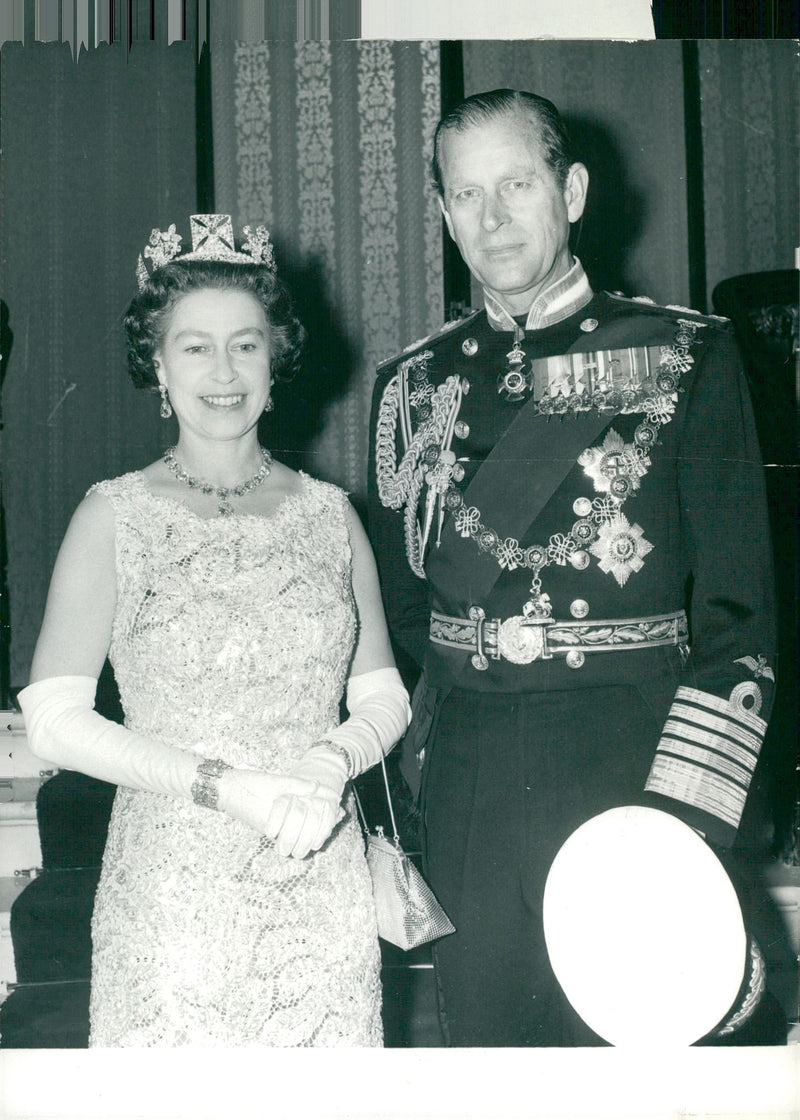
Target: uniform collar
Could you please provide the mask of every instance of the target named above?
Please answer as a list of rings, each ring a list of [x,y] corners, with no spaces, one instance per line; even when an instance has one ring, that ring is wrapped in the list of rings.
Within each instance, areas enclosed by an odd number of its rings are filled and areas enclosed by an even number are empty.
[[[530,308],[525,325],[525,330],[537,330],[561,322],[584,307],[592,298],[593,294],[588,279],[578,258],[574,258],[574,262],[567,274],[551,284],[537,296]],[[496,298],[484,290],[484,301],[490,325],[497,331],[517,330],[517,324],[514,319],[501,305]]]

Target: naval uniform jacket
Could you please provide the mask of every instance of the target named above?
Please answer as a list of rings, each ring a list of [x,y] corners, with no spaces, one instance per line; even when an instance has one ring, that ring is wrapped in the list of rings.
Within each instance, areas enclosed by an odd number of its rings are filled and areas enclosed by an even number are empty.
[[[652,748],[652,764],[641,801],[674,812],[718,844],[729,845],[735,836],[765,730],[774,686],[774,617],[772,571],[762,469],[746,383],[729,323],[694,313],[596,292],[587,304],[557,323],[525,333],[512,360],[514,332],[495,329],[483,310],[450,325],[380,366],[375,389],[370,464],[370,531],[380,571],[389,625],[395,639],[424,671],[414,713],[423,732],[426,701],[453,688],[508,693],[595,689],[630,682],[665,719]],[[547,643],[559,651],[522,663],[477,646],[470,611],[498,623],[531,615],[571,624]],[[497,379],[510,369],[523,370],[529,385],[517,401],[501,398]],[[673,620],[686,614],[688,634]],[[440,640],[431,641],[431,611]],[[651,639],[673,634],[664,646]]]

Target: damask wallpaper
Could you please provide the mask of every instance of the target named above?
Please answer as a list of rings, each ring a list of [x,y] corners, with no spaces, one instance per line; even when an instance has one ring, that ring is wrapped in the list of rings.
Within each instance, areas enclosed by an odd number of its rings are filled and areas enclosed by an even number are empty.
[[[429,180],[427,160],[439,106],[439,43],[374,41],[215,44],[212,69],[216,209],[233,213],[235,223],[266,222],[275,241],[279,269],[290,284],[309,332],[308,362],[294,386],[277,399],[272,429],[264,435],[276,452],[362,497],[365,491],[369,408],[376,364],[442,323],[441,217]]]

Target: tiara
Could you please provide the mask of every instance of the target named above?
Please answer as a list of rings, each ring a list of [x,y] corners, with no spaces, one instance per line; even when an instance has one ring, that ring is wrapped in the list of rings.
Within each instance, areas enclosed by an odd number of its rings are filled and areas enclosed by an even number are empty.
[[[267,229],[263,226],[251,227],[245,224],[243,231],[245,238],[242,244],[242,251],[236,251],[231,217],[227,214],[207,214],[190,216],[192,252],[180,253],[182,237],[178,234],[174,222],[165,232],[154,228],[148,242],[138,259],[136,273],[139,289],[143,290],[153,272],[174,260],[187,261],[218,261],[261,265],[274,272],[275,267],[274,254]]]

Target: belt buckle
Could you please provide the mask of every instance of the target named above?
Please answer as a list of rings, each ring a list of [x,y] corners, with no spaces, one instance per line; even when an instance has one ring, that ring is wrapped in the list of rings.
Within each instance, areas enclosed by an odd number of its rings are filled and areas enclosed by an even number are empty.
[[[497,649],[501,656],[515,664],[528,664],[536,660],[549,659],[552,655],[547,651],[545,626],[548,620],[543,618],[532,618],[521,615],[511,617],[500,623],[497,636]]]

